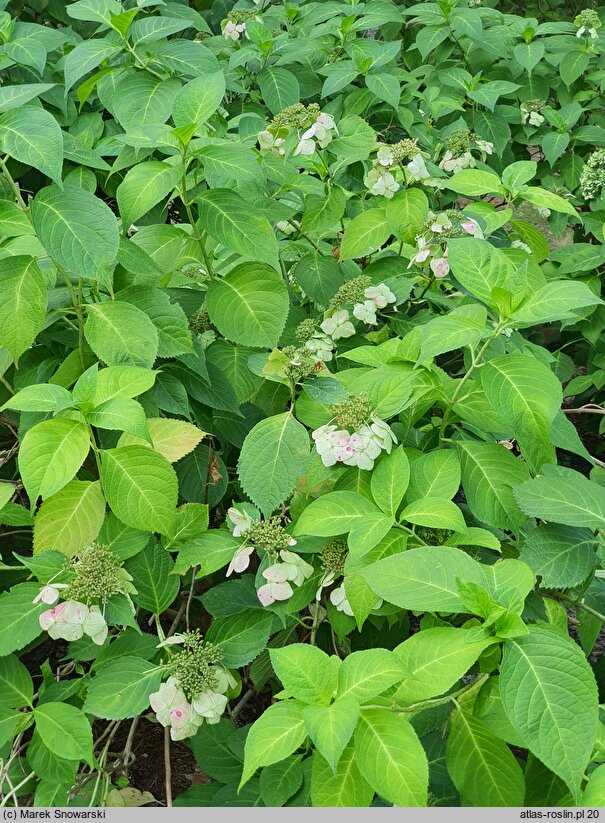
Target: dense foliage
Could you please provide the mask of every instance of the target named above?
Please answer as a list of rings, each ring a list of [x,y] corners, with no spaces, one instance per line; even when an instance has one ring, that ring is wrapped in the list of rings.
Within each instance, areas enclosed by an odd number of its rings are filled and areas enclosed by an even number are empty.
[[[0,516],[2,547],[0,614],[0,788],[4,805],[111,805],[149,802],[129,781],[135,733],[164,726],[165,761],[187,745],[208,779],[175,796],[175,805],[369,806],[605,805],[605,727],[598,708],[605,681],[600,634],[605,617],[605,481],[598,437],[605,423],[605,307],[600,297],[605,248],[604,10],[555,1],[534,6],[489,0],[398,3],[388,0],[185,2],[181,0],[0,0]],[[118,730],[131,731],[115,753]]]

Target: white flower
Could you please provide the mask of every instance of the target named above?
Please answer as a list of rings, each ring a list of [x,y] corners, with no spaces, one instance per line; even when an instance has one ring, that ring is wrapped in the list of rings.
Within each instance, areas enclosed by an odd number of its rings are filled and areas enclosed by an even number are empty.
[[[515,248],[520,249],[524,251],[528,254],[532,254],[532,250],[527,244],[520,240],[514,240],[511,244],[511,248]]]
[[[438,167],[447,172],[451,172],[455,174],[475,163],[474,159],[470,153],[466,152],[462,155],[458,157],[454,157],[451,151],[447,150]]]
[[[551,210],[545,207],[533,205],[533,207],[537,213],[541,215],[545,219],[549,217],[551,213]]]
[[[363,303],[354,304],[353,315],[358,319],[371,325],[376,325],[378,321],[376,317],[376,305],[373,300],[367,300]]]
[[[306,156],[310,156],[314,154],[315,150],[315,143],[313,139],[308,139],[303,137],[299,142],[293,154],[296,156],[301,155]]]
[[[351,458],[355,451],[351,443],[351,435],[345,430],[337,430],[336,426],[326,424],[313,432],[312,436],[315,441],[316,449],[326,467],[334,466],[337,462],[345,463]]]
[[[234,507],[230,507],[227,512],[227,516],[233,525],[233,537],[241,537],[252,525],[253,521],[251,517],[248,513],[240,511]]]
[[[82,625],[84,633],[89,636],[96,645],[102,645],[107,637],[108,633],[108,628],[105,619],[98,606],[91,606],[89,609]]]
[[[59,604],[52,609],[42,613],[39,618],[39,622],[42,629],[47,631],[51,639],[62,639],[71,641],[80,639],[84,633],[83,624],[89,612],[88,606],[77,601],[66,601]]]
[[[480,139],[476,139],[475,143],[480,152],[487,155],[492,155],[493,153],[494,144],[492,142]]]
[[[373,433],[369,426],[364,425],[356,432],[351,435],[351,445],[355,452],[345,461],[347,465],[353,465],[365,470],[371,470],[374,464],[374,460],[378,457],[381,451],[381,446],[377,439],[373,435]]]
[[[288,581],[288,575],[289,571],[285,564],[281,563],[276,563],[266,568],[261,575],[269,582],[258,589],[257,594],[259,600],[263,606],[270,605],[276,601],[283,601],[289,599],[293,593],[292,587]]]
[[[429,177],[429,173],[424,159],[420,153],[417,153],[406,166],[408,172],[414,181],[419,181]]]
[[[315,599],[319,601],[321,597],[322,589],[330,585],[334,582],[336,576],[333,571],[325,572],[320,581],[319,586],[317,590]]]
[[[390,427],[387,423],[372,413],[370,429],[373,435],[374,440],[380,445],[380,448],[386,450],[389,454],[391,451],[392,445],[397,443],[397,440]]]
[[[208,723],[212,725],[218,723],[226,707],[228,700],[225,695],[208,690],[199,694],[192,702],[192,708],[199,716],[206,719]]]
[[[310,577],[313,573],[313,566],[302,559],[298,554],[285,550],[280,550],[280,556],[286,567],[286,572],[287,580],[298,586],[302,585],[306,579]]]
[[[391,148],[392,147],[384,145],[379,148],[377,155],[377,160],[381,166],[388,167],[392,165],[394,161],[394,159]]]
[[[241,23],[237,24],[232,21],[227,21],[224,26],[222,31],[223,35],[226,39],[230,39],[234,41],[239,40],[241,34],[245,32],[246,28],[245,23]]]
[[[435,258],[429,262],[430,267],[432,271],[436,278],[441,278],[446,277],[450,269],[448,261],[446,257],[442,257],[440,258]]]
[[[452,223],[448,216],[444,213],[440,213],[434,220],[430,227],[433,232],[437,234],[443,233],[444,229],[448,229],[452,227]]]
[[[282,156],[285,155],[285,149],[283,148],[286,141],[282,138],[274,136],[269,130],[260,131],[257,136],[261,151],[268,151],[276,153]]]
[[[468,234],[482,239],[483,237],[482,231],[477,222],[470,218],[467,218],[459,224]]]
[[[533,111],[528,114],[523,122],[527,122],[527,118],[529,120],[529,124],[538,127],[544,123],[545,119],[542,115],[538,112]]]
[[[325,148],[332,140],[332,131],[336,131],[335,123],[331,115],[324,113],[320,113],[315,123],[311,128],[313,129],[313,136],[315,137],[321,148]],[[303,135],[303,139],[307,135]]]
[[[149,695],[149,701],[159,723],[165,727],[171,724],[170,714],[173,709],[187,705],[187,701],[184,693],[180,688],[177,678],[170,676],[167,681],[161,684],[158,691]]]
[[[288,221],[279,221],[276,225],[277,229],[279,229],[283,234],[290,235],[297,231],[297,227]]]
[[[397,298],[385,283],[378,284],[380,285],[368,287],[364,292],[364,296],[369,300],[373,301],[376,307],[379,309],[385,308],[390,303],[395,303]]]
[[[411,268],[415,264],[419,264],[424,262],[431,254],[431,247],[422,236],[416,237],[418,251],[411,257],[407,269]]]
[[[350,617],[354,616],[352,609],[345,593],[344,583],[333,590],[330,594],[330,600],[337,610],[342,612]]]
[[[305,346],[307,349],[315,353],[316,357],[323,362],[329,362],[332,358],[332,353],[334,346],[332,339],[328,335],[316,333],[310,340],[306,341]]]
[[[250,558],[254,551],[254,547],[242,547],[236,551],[228,567],[226,574],[227,577],[231,575],[234,571],[240,573],[246,570],[250,563]]]
[[[320,324],[320,328],[335,341],[341,338],[346,338],[355,334],[355,329],[353,325],[349,320],[349,313],[345,310],[338,310]]]
[[[364,179],[364,184],[372,194],[376,195],[383,196],[387,199],[391,199],[400,187],[391,173],[387,171],[382,171],[378,169],[372,169]]]
[[[33,601],[33,603],[43,602],[48,605],[51,605],[57,601],[60,595],[60,589],[68,588],[67,584],[51,584],[49,583],[43,587]]]
[[[586,26],[581,26],[578,30],[576,34],[577,39],[578,38],[581,38],[584,33],[587,29],[586,30]]]
[[[227,692],[228,690],[236,687],[237,682],[228,670],[220,666],[214,666],[213,670],[216,676],[216,686],[215,688],[218,693],[223,694]]]

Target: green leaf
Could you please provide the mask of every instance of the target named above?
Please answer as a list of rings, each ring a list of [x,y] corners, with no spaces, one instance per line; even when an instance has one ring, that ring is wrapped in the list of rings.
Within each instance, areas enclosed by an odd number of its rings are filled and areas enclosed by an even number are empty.
[[[359,713],[359,704],[350,697],[338,698],[331,706],[306,706],[303,713],[307,732],[317,749],[329,764],[335,774],[340,758],[355,729]]]
[[[35,260],[27,256],[16,256],[0,259],[0,344],[8,350],[17,365],[21,355],[30,347],[43,327],[47,305],[47,288],[42,274]]]
[[[134,166],[130,169],[117,189],[117,200],[124,227],[126,229],[140,217],[144,215],[174,190],[179,183],[180,173],[178,166],[172,166],[165,162],[157,161],[148,161]]]
[[[175,78],[165,80],[157,79],[146,72],[138,71],[133,74],[128,72],[125,77],[117,83],[111,102],[116,119],[125,131],[139,127],[152,127],[165,123],[171,113],[176,96],[180,89],[180,82]]]
[[[56,413],[73,405],[72,395],[62,386],[51,384],[40,383],[36,385],[27,386],[14,394],[0,409],[9,408],[20,411],[51,412]]]
[[[158,372],[134,366],[114,366],[99,370],[95,392],[92,402],[93,406],[97,406],[106,401],[118,397],[135,397],[149,390],[154,384]]]
[[[585,581],[592,572],[597,561],[595,553],[596,544],[594,535],[590,529],[558,525],[545,525],[530,531],[523,544],[519,557],[533,569],[534,573],[542,577],[542,587],[563,589],[571,588]]]
[[[0,90],[0,111],[2,112],[16,108],[20,108],[31,100],[48,91],[52,88],[54,84],[48,83],[34,83],[28,84],[25,83],[17,85],[4,85]]]
[[[570,141],[570,135],[566,132],[562,133],[554,132],[550,132],[542,138],[541,144],[542,150],[552,168],[558,159],[566,150]]]
[[[32,679],[27,669],[15,655],[9,655],[0,658],[0,708],[18,708],[31,707],[34,692]]]
[[[421,348],[417,363],[421,363],[440,354],[467,346],[474,346],[489,333],[486,327],[487,313],[485,307],[478,305],[457,307],[445,315],[437,316],[421,326]]]
[[[346,202],[346,196],[342,188],[332,186],[326,195],[319,195],[309,194],[305,199],[305,205],[301,228],[301,232],[326,231],[338,224],[344,213]],[[327,261],[318,254],[308,256],[317,264],[321,261]],[[298,264],[296,270],[298,280],[302,266]]]
[[[118,301],[108,301],[101,303],[87,305],[88,317],[83,329],[86,339],[95,354],[109,366],[131,365],[150,369],[156,358],[158,350],[158,332],[149,317],[142,311],[130,303]]]
[[[184,574],[189,568],[200,565],[200,575],[206,576],[227,565],[237,550],[242,547],[242,540],[234,537],[230,532],[219,530],[211,530],[187,541],[183,547],[181,547],[175,563],[175,573]]]
[[[398,192],[386,203],[386,219],[392,233],[399,239],[412,244],[415,238],[420,232],[428,216],[429,208],[428,198],[422,190],[415,188],[409,188]]]
[[[101,451],[101,480],[105,496],[113,512],[128,526],[145,531],[156,531],[163,533],[168,529],[176,506],[178,493],[178,482],[174,470],[168,461],[158,453],[143,446],[129,446]]]
[[[240,787],[244,785],[259,767],[273,764],[286,758],[298,749],[307,737],[303,716],[303,706],[295,701],[291,700],[271,705],[253,725],[246,739],[244,766]]]
[[[146,417],[142,406],[135,400],[122,397],[109,399],[87,413],[87,420],[93,427],[110,430],[127,432],[137,438],[141,438],[150,441],[150,436]]]
[[[410,477],[410,468],[409,461],[402,447],[398,447],[388,455],[383,455],[380,459],[371,475],[371,489],[374,500],[382,511],[394,517],[405,494]]]
[[[68,272],[98,281],[105,286],[111,287],[111,271],[115,263],[119,242],[118,224],[115,216],[106,204],[89,191],[71,185],[62,190],[57,186],[49,186],[39,191],[31,205],[32,218],[38,237],[48,253],[58,261]]]
[[[269,612],[263,612],[258,609],[248,609],[230,616],[215,619],[205,636],[207,641],[220,645],[223,656],[223,664],[229,668],[237,668],[248,664],[263,650],[267,643],[273,621],[273,614]],[[267,762],[259,765],[268,765]]]
[[[339,671],[337,694],[339,698],[353,698],[357,703],[362,704],[381,694],[395,684],[401,681],[404,675],[404,669],[397,655],[387,649],[377,648],[350,653],[343,661]]]
[[[199,195],[196,201],[199,207],[201,224],[208,233],[221,244],[247,258],[276,266],[278,249],[276,237],[268,220],[263,214],[256,211],[251,212],[248,203],[238,194],[231,190],[219,188],[206,191]]]
[[[492,290],[497,287],[502,287],[512,272],[510,264],[502,252],[486,241],[473,238],[459,238],[451,240],[448,244],[448,258],[452,272],[459,283],[473,295],[489,306],[493,305]],[[456,179],[465,171],[455,175]]]
[[[259,263],[244,263],[235,267],[224,277],[211,283],[207,294],[206,303],[211,320],[225,337],[234,342],[260,348],[272,348],[277,344],[285,325],[289,309],[289,302],[287,289],[282,277],[270,266]]]
[[[476,561],[459,549],[442,546],[434,548],[423,547],[413,549],[382,559],[360,571],[377,595],[399,607],[416,611],[441,611],[454,612],[463,610],[463,605],[458,594],[457,579],[484,585],[485,581],[481,565]]]
[[[53,496],[46,499],[36,515],[34,523],[34,553],[36,554],[46,549],[56,549],[69,557],[74,555],[94,541],[98,535],[104,520],[106,507],[100,482],[72,480]]]
[[[135,717],[145,711],[149,705],[149,695],[158,690],[162,677],[162,671],[147,660],[132,656],[121,656],[118,660],[113,660],[102,666],[95,676],[90,681],[83,710],[96,717],[111,720],[119,720]]]
[[[514,191],[518,190],[525,184],[536,176],[537,168],[537,163],[534,161],[518,161],[511,164],[505,168],[502,174],[502,182],[507,188]]]
[[[568,785],[577,801],[583,776],[591,755],[597,730],[598,695],[593,673],[580,647],[570,638],[562,635],[555,629],[540,625],[529,625],[529,634],[505,642],[500,671],[500,691],[505,711],[511,723],[524,739],[526,747]]]
[[[602,807],[605,803],[605,763],[595,769],[591,774],[582,794],[581,802],[581,806],[591,808],[595,808]]]
[[[32,602],[39,592],[40,586],[35,583],[21,583],[0,595],[0,620],[3,630],[0,636],[0,657],[21,649],[37,637],[42,632],[39,622],[39,616],[46,608],[46,604]]]
[[[445,187],[459,194],[470,196],[481,196],[485,194],[499,192],[501,188],[501,182],[499,177],[495,173],[474,169],[463,169],[445,182]]]
[[[85,715],[80,709],[65,703],[55,703],[51,702],[39,706],[34,709],[34,716],[36,724],[36,729],[42,741],[56,756],[69,760],[83,760],[92,765],[93,757],[92,750],[93,740],[91,727]]]
[[[385,207],[376,207],[360,213],[350,221],[346,227],[342,240],[340,251],[340,259],[344,260],[363,257],[377,251],[384,244],[391,234],[391,229],[387,220]]]
[[[289,697],[293,697],[305,703],[328,703],[336,689],[340,659],[333,656],[329,657],[322,651],[316,647],[300,643],[295,643],[282,648],[270,649],[270,656],[273,668]]]
[[[491,641],[468,642],[468,633],[463,629],[448,627],[438,627],[424,630],[415,634],[394,649],[403,666],[402,683],[397,687],[396,700],[411,704],[445,693],[468,671]]]
[[[456,532],[466,532],[466,525],[462,513],[456,504],[445,498],[431,497],[415,501],[406,506],[400,516],[400,520],[423,526],[434,528],[450,529]]]
[[[409,486],[406,493],[406,500],[410,502],[428,497],[435,497],[452,499],[459,489],[461,477],[460,463],[455,450],[436,450],[422,455],[413,461]]]
[[[168,532],[166,534],[168,542],[167,547],[172,544],[179,543],[196,537],[207,530],[209,523],[209,511],[207,505],[196,503],[186,503],[178,508],[173,515]]]
[[[330,765],[318,751],[313,754],[312,761],[311,796],[314,807],[366,807],[371,804],[374,793],[372,788],[362,775],[357,764],[354,741],[350,741],[340,758],[335,774],[331,769]]]
[[[460,440],[457,444],[459,450],[462,470],[462,483],[469,506],[474,515],[483,523],[498,528],[516,530],[524,520],[522,512],[516,503],[512,488],[529,478],[529,471],[521,459],[517,458],[501,445]]]
[[[152,541],[146,548],[127,561],[125,565],[126,570],[133,577],[133,584],[138,593],[132,595],[132,599],[137,605],[153,614],[160,615],[170,606],[177,596],[180,588],[180,580],[178,576],[172,574],[174,564],[169,553]]]
[[[238,475],[244,491],[266,516],[268,515],[291,494],[298,479],[304,470],[309,452],[309,441],[307,431],[294,417],[289,411],[263,420],[256,424],[245,439],[238,463]]]
[[[528,43],[520,43],[515,46],[513,50],[513,55],[518,64],[521,66],[530,74],[543,57],[545,52],[544,41],[536,40]]]
[[[174,124],[178,127],[195,124],[198,132],[203,131],[205,122],[217,111],[225,93],[225,79],[222,71],[218,71],[211,74],[193,79],[181,88],[174,99],[172,114]]]
[[[568,51],[563,57],[559,65],[560,76],[564,83],[568,87],[586,71],[589,63],[589,55],[583,51]]]
[[[377,513],[377,508],[365,497],[351,491],[337,491],[324,495],[307,506],[298,520],[294,530],[295,536],[307,534],[325,537],[340,535],[350,531],[367,515]]]
[[[570,526],[587,527],[593,529],[601,529],[605,527],[605,488],[589,480],[579,473],[568,470],[564,475],[546,475],[535,478],[519,485],[513,492],[518,505],[526,514],[543,520]]]
[[[120,53],[121,46],[102,40],[94,39],[87,41],[81,42],[72,49],[66,57],[63,66],[66,93],[82,77],[97,67],[104,61]]]
[[[480,720],[456,706],[450,720],[446,754],[446,761],[449,773],[456,787],[462,796],[474,806],[523,806],[525,787],[524,775],[519,764],[506,744],[500,740]]]
[[[397,77],[386,72],[378,72],[375,74],[368,74],[365,78],[365,82],[368,89],[380,100],[382,100],[397,110],[398,108],[401,95],[401,89],[400,82]]]
[[[262,98],[271,113],[275,115],[287,107],[300,101],[300,86],[296,77],[290,70],[277,66],[272,65],[263,69],[256,77]]]
[[[427,804],[428,778],[428,764],[425,752],[411,724],[401,716],[384,709],[362,709],[355,735],[356,760],[361,773],[379,795],[389,802],[402,807],[424,806]]]
[[[275,764],[265,767],[260,773],[260,787],[261,795],[266,806],[275,807],[282,807],[300,788],[303,782],[303,769],[301,763],[301,756],[292,756]]]
[[[522,328],[563,319],[574,318],[576,309],[599,304],[602,300],[582,282],[550,280],[547,285],[531,293],[509,317],[511,326]]]
[[[40,171],[60,186],[62,185],[61,177],[63,158],[63,138],[60,126],[52,115],[41,107],[28,105],[10,109],[0,116],[0,144],[2,151],[18,161]]]
[[[529,187],[524,190],[522,195],[523,199],[540,207],[549,209],[561,213],[568,214],[574,217],[578,216],[576,209],[566,200],[562,197],[542,188],[536,187]]]
[[[72,480],[84,461],[90,449],[90,436],[85,424],[70,419],[54,418],[37,424],[26,432],[19,451],[19,467],[24,485],[32,502],[40,496],[44,499],[56,493]]]

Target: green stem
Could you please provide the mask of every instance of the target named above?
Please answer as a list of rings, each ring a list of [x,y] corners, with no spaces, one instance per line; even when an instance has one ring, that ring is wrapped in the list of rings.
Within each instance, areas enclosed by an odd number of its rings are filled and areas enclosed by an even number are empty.
[[[205,232],[199,233],[197,227],[196,223],[186,191],[186,175],[188,163],[184,155],[183,160],[184,166],[183,171],[180,196],[186,211],[187,217],[192,229],[193,235],[200,247],[207,273],[211,280],[215,277],[214,271],[205,246]]]
[[[445,433],[451,412],[457,401],[461,391],[465,383],[480,365],[483,356],[489,347],[505,326],[505,322],[501,320],[497,325],[495,331],[487,339],[476,355],[472,355],[472,361],[471,366],[467,372],[461,379],[456,387],[449,403],[444,412],[439,432],[439,447],[442,448],[444,443]]]
[[[601,621],[601,622],[605,622],[605,615],[599,612],[581,601],[575,601],[570,598],[560,597],[561,602],[565,603],[571,606],[576,609],[579,609],[595,617]]]
[[[440,698],[421,701],[406,707],[371,705],[363,707],[368,709],[373,708],[380,708],[397,713],[415,713],[428,708],[431,708],[451,702],[456,703],[458,697],[482,686],[485,681],[489,678],[489,674],[482,674],[474,680],[455,692]]]

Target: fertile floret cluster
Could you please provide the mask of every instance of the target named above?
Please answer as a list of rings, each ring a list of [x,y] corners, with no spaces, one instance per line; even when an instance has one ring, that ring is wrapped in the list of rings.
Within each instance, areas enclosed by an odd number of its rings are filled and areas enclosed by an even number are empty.
[[[579,13],[574,20],[574,24],[579,27],[576,33],[577,38],[585,37],[594,40],[598,38],[598,30],[601,26],[601,22],[598,13],[592,9],[586,9]]]
[[[137,593],[132,584],[132,577],[123,569],[122,564],[118,556],[105,546],[93,542],[77,557],[73,559],[72,566],[75,576],[65,592],[66,599],[78,600],[88,604],[99,601],[104,603],[115,595]]]

